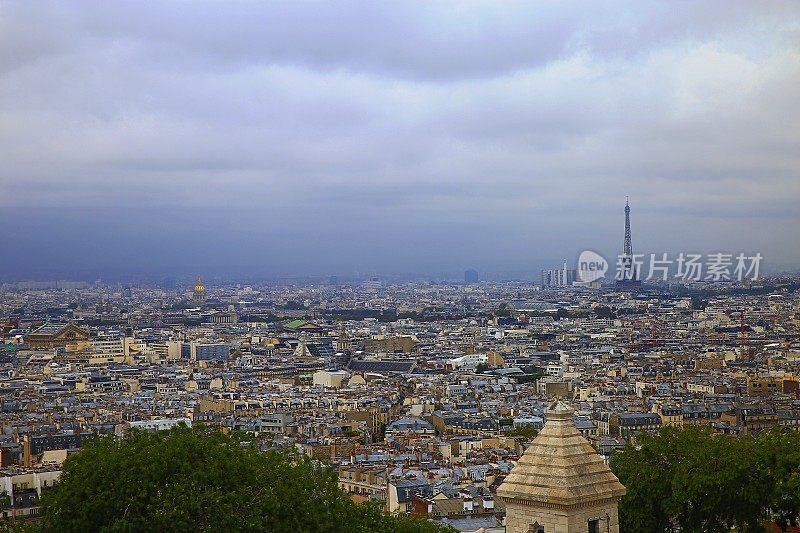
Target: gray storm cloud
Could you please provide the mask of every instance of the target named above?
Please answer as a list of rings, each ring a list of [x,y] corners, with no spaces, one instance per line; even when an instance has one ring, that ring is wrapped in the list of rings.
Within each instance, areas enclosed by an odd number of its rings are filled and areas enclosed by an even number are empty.
[[[797,234],[800,193],[800,5],[790,2],[553,3],[549,2],[6,2],[0,3],[0,245],[4,250],[0,276],[168,274],[190,272],[254,276],[368,272],[458,272],[468,267],[533,277],[538,269],[590,248],[613,254],[620,247],[624,196],[632,196],[635,247],[641,251],[761,251],[772,269],[796,268],[800,262]]]

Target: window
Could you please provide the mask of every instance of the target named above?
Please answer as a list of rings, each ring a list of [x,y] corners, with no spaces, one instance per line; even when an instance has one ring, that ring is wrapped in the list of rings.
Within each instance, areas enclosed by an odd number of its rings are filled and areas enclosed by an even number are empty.
[[[588,523],[588,533],[599,533],[599,520],[594,519],[596,520],[589,520]]]

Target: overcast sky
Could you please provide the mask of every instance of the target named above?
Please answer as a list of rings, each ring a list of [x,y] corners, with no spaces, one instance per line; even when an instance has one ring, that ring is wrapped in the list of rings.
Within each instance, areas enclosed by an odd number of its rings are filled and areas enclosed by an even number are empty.
[[[537,277],[540,268],[576,258],[583,248],[614,255],[622,247],[624,197],[631,197],[634,252],[762,252],[766,269],[800,268],[800,2],[705,1],[623,2],[378,2],[164,2],[1,0],[0,9],[0,278],[151,275],[266,276],[321,274],[459,273],[470,266],[488,274]]]

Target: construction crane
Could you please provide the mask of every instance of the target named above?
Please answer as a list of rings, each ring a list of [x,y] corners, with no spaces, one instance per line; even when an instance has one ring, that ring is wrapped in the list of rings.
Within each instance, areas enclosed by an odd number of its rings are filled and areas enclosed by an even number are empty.
[[[739,324],[738,339],[738,343],[740,350],[740,355],[744,356],[749,354],[749,341],[747,333],[745,320],[746,316],[746,311],[743,309],[727,310],[726,313],[733,318],[738,315]]]
[[[622,324],[631,324],[640,325],[644,324],[650,326],[650,330],[651,335],[650,337],[652,350],[656,351],[658,347],[658,328],[659,322],[657,319],[649,318],[644,318],[642,319],[622,319]],[[628,332],[628,343],[631,344],[632,340],[632,332]]]

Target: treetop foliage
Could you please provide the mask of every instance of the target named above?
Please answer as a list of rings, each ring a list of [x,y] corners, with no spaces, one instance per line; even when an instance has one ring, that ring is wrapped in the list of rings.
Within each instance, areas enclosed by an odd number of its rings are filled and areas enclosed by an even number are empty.
[[[800,510],[800,432],[776,428],[762,433],[756,438],[715,434],[704,428],[689,427],[683,430],[664,428],[659,434],[638,436],[636,445],[628,445],[624,450],[612,457],[611,467],[629,492],[620,502],[621,531],[681,532],[716,532],[727,531],[748,532],[764,531],[766,521],[774,521],[785,530],[788,525],[796,525]]]
[[[123,439],[107,436],[94,440],[65,461],[59,485],[43,494],[42,517],[37,528],[43,531],[70,532],[202,531],[339,532],[434,532],[447,530],[427,520],[406,516],[389,516],[376,504],[357,505],[338,487],[336,473],[325,465],[290,450],[262,452],[235,435],[229,435],[214,429],[178,427],[168,432],[135,431]]]
[[[538,432],[532,425],[522,425],[513,428],[504,432],[504,435],[510,437],[518,437],[527,440],[532,440],[537,436]]]

